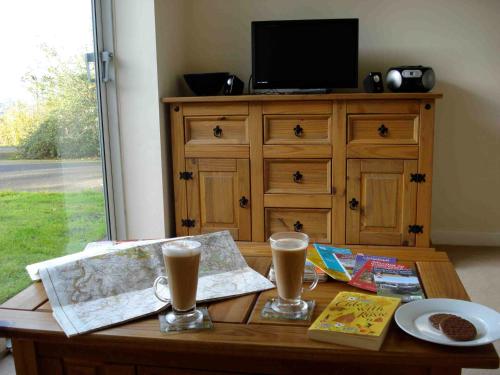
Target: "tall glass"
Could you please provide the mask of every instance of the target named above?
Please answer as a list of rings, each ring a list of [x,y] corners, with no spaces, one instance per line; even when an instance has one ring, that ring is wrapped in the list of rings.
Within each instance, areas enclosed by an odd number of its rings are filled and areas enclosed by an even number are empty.
[[[172,311],[166,315],[166,321],[172,328],[187,329],[197,327],[203,320],[203,313],[196,308],[196,296],[198,281],[198,274],[201,250],[201,245],[199,242],[190,240],[180,240],[165,243],[162,247],[162,250],[167,276],[159,276],[154,283],[154,289],[155,295],[160,301],[172,303]],[[158,294],[158,285],[161,281],[167,284],[170,292],[170,299],[166,299]]]
[[[282,232],[273,234],[270,238],[270,242],[278,292],[278,299],[273,302],[272,306],[273,310],[284,315],[288,315],[292,317],[307,314],[308,308],[307,303],[301,299],[301,295],[304,290],[302,286],[306,259],[306,254],[309,238],[306,234],[295,232]],[[312,267],[315,276],[314,280],[307,290],[311,291],[315,288],[319,280],[318,275],[314,267]]]

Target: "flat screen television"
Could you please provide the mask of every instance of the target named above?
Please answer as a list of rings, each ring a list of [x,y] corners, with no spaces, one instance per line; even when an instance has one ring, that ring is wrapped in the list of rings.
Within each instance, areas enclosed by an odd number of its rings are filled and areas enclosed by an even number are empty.
[[[322,19],[320,20],[258,21],[252,22],[252,80],[254,89],[285,89],[290,90],[299,89],[317,89],[358,88],[358,19]]]

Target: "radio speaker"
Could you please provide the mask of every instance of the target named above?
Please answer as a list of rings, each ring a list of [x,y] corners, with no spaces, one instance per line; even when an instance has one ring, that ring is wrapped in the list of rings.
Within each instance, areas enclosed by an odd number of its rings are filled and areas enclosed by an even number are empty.
[[[381,72],[369,72],[367,76],[364,78],[363,83],[364,88],[365,92],[374,93],[382,93],[384,90],[382,76]]]

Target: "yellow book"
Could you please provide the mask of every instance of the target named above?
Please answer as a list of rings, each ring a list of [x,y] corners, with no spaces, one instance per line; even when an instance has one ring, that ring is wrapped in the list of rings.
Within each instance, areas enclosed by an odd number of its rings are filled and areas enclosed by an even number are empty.
[[[340,292],[308,329],[308,335],[311,339],[367,349],[374,350],[379,350],[384,340],[394,313],[401,302],[399,298],[386,297],[350,292]]]

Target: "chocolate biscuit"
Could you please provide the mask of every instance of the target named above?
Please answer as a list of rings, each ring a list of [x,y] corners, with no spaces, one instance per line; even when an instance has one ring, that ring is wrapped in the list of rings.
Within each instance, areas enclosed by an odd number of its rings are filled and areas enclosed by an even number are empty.
[[[429,320],[433,327],[437,329],[439,329],[439,325],[442,320],[449,317],[456,316],[452,314],[442,313],[437,313],[439,314],[434,314],[429,317]]]
[[[461,318],[457,316],[452,316],[445,318],[440,322],[439,327],[444,334],[449,338],[456,341],[469,341],[474,339],[477,335],[477,331],[475,327],[472,323],[465,319]]]

